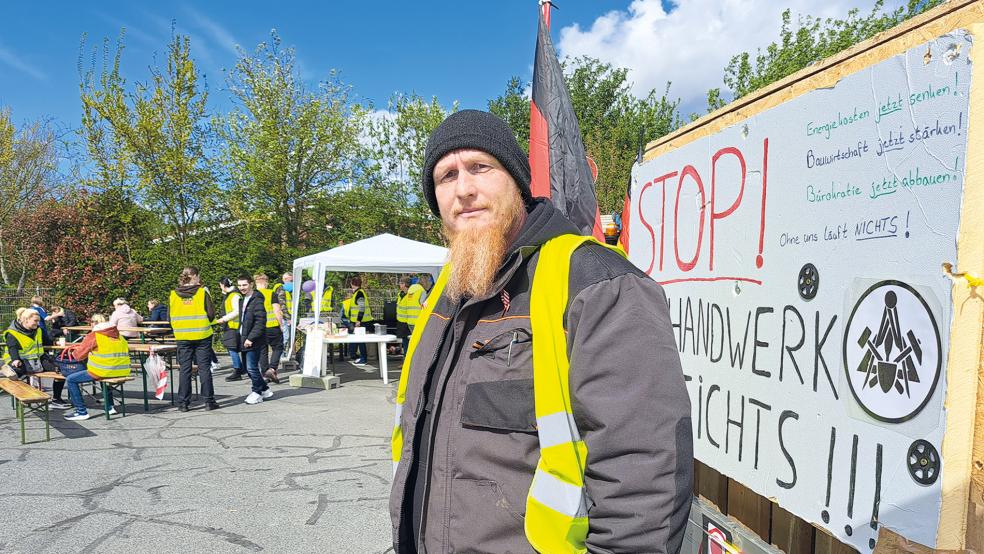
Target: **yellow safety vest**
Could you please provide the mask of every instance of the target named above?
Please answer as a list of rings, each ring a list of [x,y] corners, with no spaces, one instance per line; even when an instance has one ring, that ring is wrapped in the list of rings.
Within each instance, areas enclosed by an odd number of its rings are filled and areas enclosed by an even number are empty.
[[[589,528],[587,511],[588,501],[584,487],[584,475],[588,452],[574,421],[569,386],[569,364],[564,319],[568,296],[570,258],[573,252],[586,241],[598,242],[590,236],[563,235],[551,239],[541,247],[530,295],[530,317],[533,336],[533,364],[535,411],[540,449],[540,456],[527,497],[525,521],[525,533],[528,541],[540,553],[586,553],[585,540]],[[422,323],[416,326],[411,338],[396,397],[397,409],[391,444],[394,476],[400,460],[404,443],[401,422],[410,370],[417,345],[450,273],[449,265],[445,265],[421,313]]]
[[[292,299],[292,295],[291,291],[284,289],[285,296],[286,306],[281,305],[283,312],[289,314],[293,306]],[[283,288],[282,284],[278,283],[272,289],[273,293],[276,293],[279,288]]]
[[[125,377],[130,375],[130,360],[127,340],[120,336],[115,339],[96,332],[96,349],[88,354],[87,371],[96,377],[103,378]]]
[[[322,295],[322,297],[320,309],[320,313],[324,314],[333,311],[333,287],[329,286],[325,290]],[[312,294],[312,301],[313,299],[313,292]]]
[[[231,292],[226,295],[224,303],[224,314],[226,315],[239,307],[236,304],[241,295],[236,292]],[[241,313],[240,316],[227,322],[228,329],[237,330],[240,326]]]
[[[213,333],[205,307],[205,289],[200,287],[192,298],[182,298],[175,291],[171,292],[169,300],[169,313],[172,327],[176,340],[199,340],[211,337]]]
[[[5,337],[8,334],[15,337],[19,345],[19,357],[23,360],[36,360],[40,358],[43,353],[43,335],[40,326],[35,332],[33,337],[22,333],[13,329],[6,330],[1,336]],[[9,364],[12,360],[8,351],[4,348],[3,362]]]
[[[264,299],[264,307],[266,311],[266,328],[274,328],[280,326],[273,308],[273,291],[270,289],[258,289]]]
[[[412,326],[416,325],[421,308],[420,298],[424,291],[423,287],[419,284],[415,284],[410,286],[404,296],[397,301],[397,320]]]
[[[359,288],[353,293],[351,297],[343,301],[343,313],[345,314],[346,318],[353,322],[358,321],[359,306],[356,304],[355,299],[361,294],[363,296],[365,307],[363,322],[368,322],[373,320],[372,312],[369,306],[368,296],[362,288]]]

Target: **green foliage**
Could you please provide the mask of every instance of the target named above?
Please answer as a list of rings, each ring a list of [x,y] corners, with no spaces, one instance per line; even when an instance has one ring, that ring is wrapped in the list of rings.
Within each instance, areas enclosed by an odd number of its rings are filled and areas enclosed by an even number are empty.
[[[157,240],[150,243],[138,253],[138,262],[145,269],[143,277],[132,289],[135,306],[150,298],[166,299],[168,294],[177,284],[177,279],[183,267],[190,265],[200,268],[203,283],[216,294],[219,289],[217,282],[222,277],[234,278],[241,273],[254,274],[262,270],[271,275],[278,275],[291,264],[292,259],[274,243],[252,240],[248,237],[257,236],[260,230],[250,227],[249,223],[244,222],[237,224],[228,224],[205,229],[187,239],[188,253],[181,257],[175,256],[173,240]]]
[[[0,200],[0,281],[1,286],[15,286],[19,290],[23,288],[31,270],[26,258],[29,251],[24,249],[12,231],[14,226],[24,224],[15,220],[14,214],[26,207],[57,195],[57,141],[55,133],[47,122],[39,121],[26,124],[19,128],[13,123],[10,108],[0,108]]]
[[[846,19],[816,18],[808,15],[800,17],[797,26],[793,29],[791,13],[788,9],[782,12],[782,23],[779,41],[771,43],[764,50],[758,49],[754,57],[747,51],[735,55],[725,69],[724,82],[737,99],[794,73],[810,65],[840,52],[883,31],[887,30],[918,14],[941,4],[945,0],[908,0],[907,4],[891,11],[884,11],[884,0],[876,0],[870,12],[863,16],[858,8],[849,11]],[[710,111],[720,106],[720,92],[715,89],[708,96],[708,107]]]
[[[86,194],[79,194],[71,202],[51,200],[24,208],[14,217],[18,223],[8,229],[11,239],[30,251],[30,261],[34,284],[54,289],[56,296],[83,316],[108,309],[112,298],[128,295],[143,272],[139,264],[128,262],[117,241],[117,236],[99,211],[97,199]]]
[[[216,122],[222,139],[223,165],[233,193],[225,197],[237,218],[255,223],[264,219],[263,228],[284,248],[306,244],[304,229],[310,224],[307,215],[312,205],[353,180],[357,164],[358,140],[364,114],[363,110],[349,102],[350,87],[342,83],[334,72],[313,91],[308,90],[296,69],[296,57],[293,48],[282,48],[279,36],[273,30],[270,42],[260,42],[252,56],[241,52],[234,70],[228,75],[227,83],[236,105],[232,112]]]
[[[106,185],[125,182],[127,173],[132,170],[139,199],[157,212],[176,237],[181,253],[187,253],[186,242],[199,220],[203,219],[214,205],[216,188],[214,174],[206,154],[207,128],[206,112],[207,90],[199,82],[199,76],[190,52],[190,38],[175,34],[168,45],[165,69],[152,66],[150,83],[138,83],[131,92],[126,90],[126,82],[120,71],[120,62],[125,45],[122,33],[111,64],[104,63],[97,83],[94,66],[82,74],[80,88],[83,107],[83,134],[90,152],[95,151],[97,173],[94,181]]]
[[[427,141],[435,128],[451,113],[457,111],[457,102],[446,111],[435,96],[428,102],[416,94],[396,95],[390,99],[384,116],[370,119],[366,131],[368,138],[364,159],[370,160],[367,172],[369,186],[362,190],[352,190],[336,198],[343,206],[353,202],[360,207],[349,221],[338,220],[352,228],[362,227],[391,229],[394,234],[433,242],[440,239],[428,205],[420,195],[421,178]]]
[[[527,92],[530,85],[517,76],[513,76],[507,83],[504,93],[488,102],[488,110],[502,119],[510,126],[514,133],[520,146],[527,152],[529,151],[530,129],[530,98]]]

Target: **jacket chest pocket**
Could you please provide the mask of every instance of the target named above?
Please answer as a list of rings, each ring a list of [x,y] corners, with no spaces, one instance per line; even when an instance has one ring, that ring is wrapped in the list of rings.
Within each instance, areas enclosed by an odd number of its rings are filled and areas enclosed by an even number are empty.
[[[533,383],[533,378],[482,382],[476,382],[466,385],[460,420],[464,427],[491,431],[508,432],[536,433],[536,425]]]
[[[469,355],[473,364],[477,361],[486,362],[503,367],[520,369],[524,368],[531,372],[532,364],[532,334],[527,328],[515,328],[500,333],[485,341],[477,341],[472,344]]]

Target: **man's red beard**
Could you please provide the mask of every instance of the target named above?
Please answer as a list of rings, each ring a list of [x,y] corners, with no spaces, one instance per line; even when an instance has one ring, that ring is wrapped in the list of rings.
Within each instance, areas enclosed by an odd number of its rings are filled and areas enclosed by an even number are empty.
[[[462,297],[473,298],[486,296],[493,292],[491,288],[516,232],[523,219],[525,208],[518,189],[513,189],[513,194],[500,200],[489,208],[493,210],[492,223],[481,227],[470,227],[457,231],[452,231],[444,224],[443,231],[450,243],[449,256],[451,271],[444,293],[452,302],[458,302]]]

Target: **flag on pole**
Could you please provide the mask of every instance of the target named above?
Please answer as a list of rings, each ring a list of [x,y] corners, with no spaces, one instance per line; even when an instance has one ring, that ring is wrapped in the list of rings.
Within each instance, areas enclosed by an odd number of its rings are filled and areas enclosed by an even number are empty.
[[[535,57],[531,106],[530,141],[531,190],[534,197],[547,197],[585,235],[592,235],[604,243],[604,235],[594,186],[597,172],[592,175],[591,162],[586,154],[581,134],[561,67],[550,37],[549,28],[551,3],[547,0],[540,0],[539,25]]]

